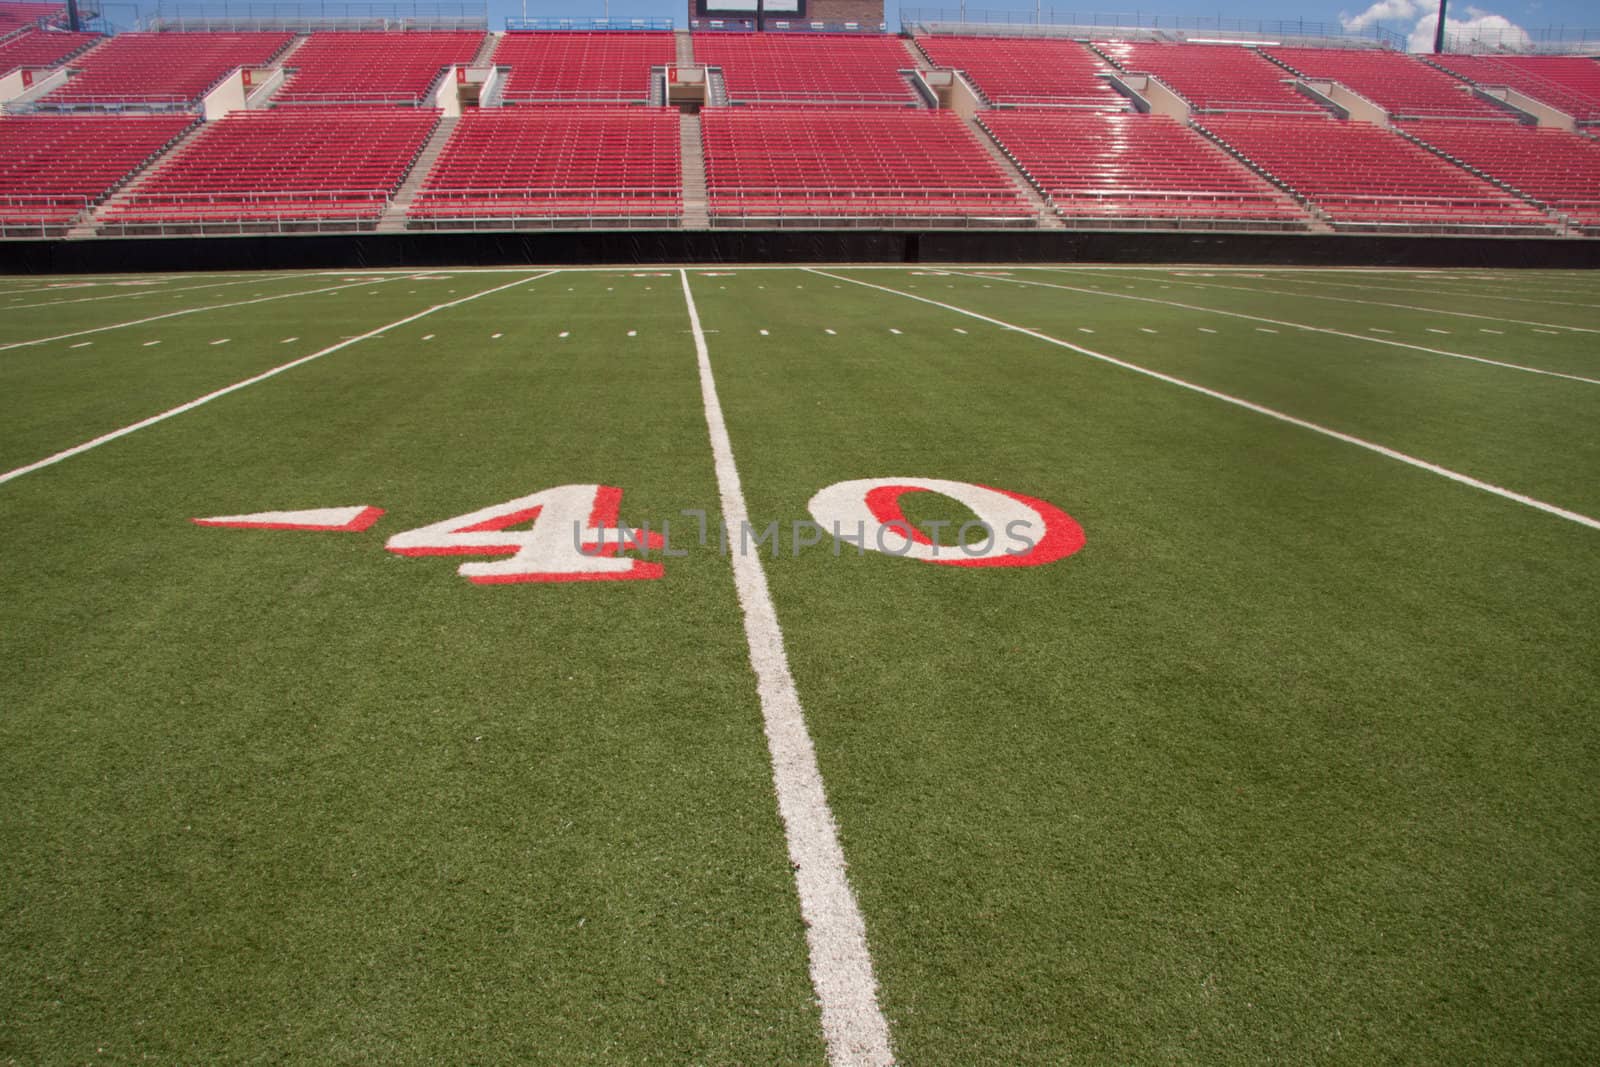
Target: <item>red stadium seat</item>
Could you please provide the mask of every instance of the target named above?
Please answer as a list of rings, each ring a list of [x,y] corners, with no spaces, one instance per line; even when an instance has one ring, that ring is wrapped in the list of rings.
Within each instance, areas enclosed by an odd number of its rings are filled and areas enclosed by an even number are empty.
[[[508,102],[642,103],[648,99],[651,67],[674,64],[676,51],[671,33],[627,32],[603,33],[562,32],[556,33],[508,32],[500,38],[493,57],[494,64],[511,67],[511,74],[502,96]]]
[[[408,213],[412,219],[430,221],[488,218],[648,218],[676,221],[682,210],[678,113],[662,108],[567,108],[495,108],[464,114]]]
[[[100,34],[47,30],[29,30],[0,42],[0,76],[22,67],[55,67],[104,39]]]
[[[197,223],[255,221],[340,220],[352,223],[376,221],[438,121],[439,112],[430,108],[357,109],[329,108],[233,112],[174,153],[126,202],[109,204],[101,222],[114,224]]]
[[[191,107],[229,72],[241,66],[264,66],[290,43],[292,35],[285,33],[162,33],[125,33],[106,40],[69,65],[82,71],[44,98],[43,104],[66,107],[118,105],[155,105]]]
[[[1366,123],[1328,119],[1219,115],[1205,117],[1201,124],[1228,145],[1316,205],[1336,228],[1420,227],[1454,229],[1551,229],[1553,221],[1537,208],[1389,131]]]
[[[693,37],[696,62],[722,69],[730,102],[839,105],[874,104],[913,105],[917,101],[911,86],[898,72],[914,65],[898,38],[879,35],[699,33]]]
[[[1326,114],[1325,110],[1293,88],[1293,74],[1262,56],[1256,49],[1225,45],[1197,45],[1138,42],[1112,42],[1097,45],[1098,50],[1112,59],[1123,71],[1154,75],[1199,111],[1239,111]]]
[[[106,117],[41,115],[0,118],[0,229],[7,233],[66,226],[164,148],[195,120],[191,114]]]
[[[1586,230],[1600,232],[1600,141],[1555,129],[1516,126],[1508,128],[1464,123],[1431,122],[1408,124],[1406,131],[1466,166],[1517,189],[1568,216]]]
[[[1050,198],[1058,213],[1081,223],[1136,220],[1203,220],[1247,224],[1305,224],[1308,216],[1289,197],[1201,135],[1167,117],[1129,113],[1102,114],[1053,110],[1002,110],[982,113],[981,118],[1018,164]]]
[[[421,103],[446,66],[470,64],[484,41],[484,34],[476,32],[320,32],[312,34],[285,62],[295,72],[274,99],[274,105],[317,105],[359,103]]]
[[[1481,86],[1510,88],[1573,116],[1579,122],[1600,122],[1600,62],[1586,57],[1554,56],[1437,55],[1428,57],[1428,62]]]
[[[1309,79],[1335,81],[1378,105],[1395,117],[1451,117],[1510,120],[1510,113],[1477,97],[1457,79],[1408,54],[1378,49],[1290,48],[1271,46],[1261,50]]]
[[[719,108],[702,112],[709,208],[713,217],[764,216],[846,217],[852,216],[1028,219],[1034,211],[965,125],[953,113],[911,109]]]
[[[995,104],[1047,104],[1125,111],[1127,102],[1104,77],[1112,68],[1079,42],[1060,39],[923,36],[915,42],[937,67],[964,70],[980,92]]]

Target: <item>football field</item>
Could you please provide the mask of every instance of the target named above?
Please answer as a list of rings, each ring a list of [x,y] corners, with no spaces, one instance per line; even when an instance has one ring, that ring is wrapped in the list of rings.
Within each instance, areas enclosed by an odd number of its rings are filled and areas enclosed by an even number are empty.
[[[1093,1064],[1592,1063],[1600,1058],[1600,272],[1332,269],[729,266],[0,278],[0,1063]]]

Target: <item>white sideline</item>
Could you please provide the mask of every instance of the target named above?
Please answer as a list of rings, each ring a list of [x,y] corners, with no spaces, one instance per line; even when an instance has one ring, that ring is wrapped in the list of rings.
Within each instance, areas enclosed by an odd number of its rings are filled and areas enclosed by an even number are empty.
[[[846,864],[787,657],[782,634],[758,553],[729,553],[772,760],[774,786],[807,933],[811,978],[819,1003],[829,1061],[834,1067],[893,1064],[888,1025],[877,1004],[875,979],[863,919],[846,874]],[[743,529],[748,512],[712,372],[706,339],[691,291],[687,270],[679,271],[695,345],[703,403],[713,453],[723,518],[729,529]]]
[[[523,283],[531,279],[523,278],[510,283],[430,308],[283,364],[251,377],[209,393],[166,411],[77,445],[25,466],[0,474],[0,484],[52,465],[196,408],[202,405],[302,365],[432,314]],[[548,271],[536,277],[545,277],[555,271]]]
[[[1094,296],[1136,301],[1256,322],[1262,322],[1305,331],[1405,349],[1539,375],[1575,381],[1600,386],[1600,380],[1566,373],[1394,340],[1259,316],[1241,312],[1190,304],[1154,297],[1147,297],[1054,283],[1008,278],[1003,280],[1016,284],[1048,288]],[[960,276],[975,279],[976,275],[962,274]]]
[[[1600,329],[1518,319],[1500,315],[1489,315],[1381,301],[1368,300],[1317,293],[1295,292],[1249,286],[1243,286],[1191,281],[1181,278],[1173,278],[1170,283],[1193,287],[1228,290],[1263,295],[1281,295],[1304,299],[1356,304],[1364,306],[1381,307],[1537,327],[1547,327],[1555,330],[1582,333],[1600,333]],[[1120,280],[1113,275],[1107,280]],[[1055,268],[1033,268],[1048,270]]]
[[[1483,481],[1379,444],[1216,390],[1035,331],[1015,326],[971,310],[943,303],[895,289],[821,271],[811,270],[817,273],[927,304],[1016,332],[1106,363],[1150,377],[1355,446],[1484,492],[1600,531],[1600,520]]]
[[[312,290],[267,296],[229,303],[218,304],[177,310],[127,322],[106,325],[54,336],[29,340],[0,344],[0,352],[134,326],[202,312],[226,309],[303,296],[314,295],[367,285],[382,284],[400,279],[396,278],[385,278],[374,281],[367,280]]]

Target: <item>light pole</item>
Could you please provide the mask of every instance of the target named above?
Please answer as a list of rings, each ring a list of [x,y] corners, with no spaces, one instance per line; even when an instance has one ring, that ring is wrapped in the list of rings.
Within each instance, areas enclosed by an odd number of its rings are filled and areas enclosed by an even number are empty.
[[[1434,54],[1439,54],[1444,51],[1446,20],[1446,10],[1447,0],[1440,0],[1433,50]]]

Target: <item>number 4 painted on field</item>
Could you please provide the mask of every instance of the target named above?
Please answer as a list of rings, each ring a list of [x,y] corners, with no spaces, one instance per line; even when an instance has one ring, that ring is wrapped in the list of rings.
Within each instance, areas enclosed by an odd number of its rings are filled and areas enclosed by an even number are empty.
[[[618,528],[622,489],[610,486],[580,484],[555,487],[392,536],[386,544],[388,551],[407,556],[512,554],[507,558],[491,562],[462,563],[457,573],[477,584],[654,579],[662,576],[663,564],[618,557],[623,549],[662,548],[661,535]],[[512,528],[532,523],[528,529]]]

